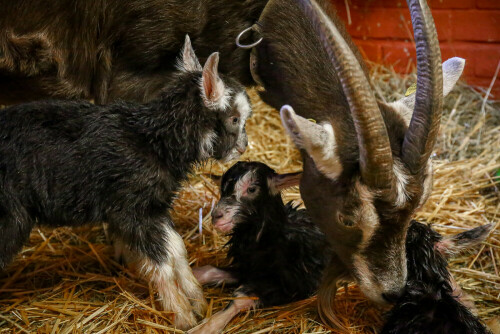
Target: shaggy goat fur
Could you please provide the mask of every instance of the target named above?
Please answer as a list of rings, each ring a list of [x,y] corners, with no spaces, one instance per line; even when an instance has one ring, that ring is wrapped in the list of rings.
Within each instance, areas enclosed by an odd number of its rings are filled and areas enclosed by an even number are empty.
[[[0,0],[0,105],[31,101],[43,98],[78,98],[93,99],[100,104],[122,99],[146,102],[158,97],[165,83],[175,79],[175,59],[187,33],[192,37],[194,47],[203,62],[213,51],[221,52],[221,72],[235,77],[246,85],[253,84],[249,69],[249,50],[238,49],[234,42],[239,32],[255,22],[268,0],[105,0],[65,0],[51,1],[29,0],[20,1]]]
[[[231,264],[222,270],[209,266],[202,267],[194,270],[196,277],[203,283],[218,283],[222,281],[239,285],[234,294],[238,299],[230,304],[225,310],[209,319],[197,329],[196,333],[214,333],[222,329],[225,325],[237,312],[250,307],[279,305],[310,297],[317,291],[323,270],[329,259],[330,251],[325,237],[311,221],[304,209],[298,209],[290,203],[285,205],[282,200],[280,190],[292,185],[297,185],[300,178],[298,173],[280,175],[263,163],[257,162],[238,162],[223,175],[221,187],[221,199],[213,212],[213,222],[216,228],[229,232],[231,237],[227,244]],[[246,298],[251,301],[241,307],[237,305]]]
[[[397,303],[389,313],[387,321],[381,333],[386,334],[406,333],[411,334],[441,334],[490,333],[482,323],[460,300],[461,292],[454,286],[450,272],[448,271],[446,255],[484,240],[493,225],[484,225],[445,239],[428,225],[412,221],[407,234],[406,245],[408,272],[408,278],[404,294],[399,299]]]
[[[234,79],[217,75],[218,53],[213,53],[202,71],[187,38],[184,52],[183,67],[172,81],[165,86],[160,98],[146,104],[120,102],[106,106],[98,106],[82,101],[42,101],[10,107],[0,112],[0,269],[4,268],[20,250],[35,225],[72,226],[106,221],[113,237],[135,255],[144,274],[150,277],[159,292],[164,308],[177,313],[175,322],[179,327],[186,328],[196,323],[190,304],[197,313],[202,313],[205,305],[201,288],[193,277],[186,259],[186,251],[181,237],[176,233],[168,212],[175,194],[193,166],[210,158],[225,160],[236,158],[245,150],[247,142],[244,126],[251,111],[245,89]]]

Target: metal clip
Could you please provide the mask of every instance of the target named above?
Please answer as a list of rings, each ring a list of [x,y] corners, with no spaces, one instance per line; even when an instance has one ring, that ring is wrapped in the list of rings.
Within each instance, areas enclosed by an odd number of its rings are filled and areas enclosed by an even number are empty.
[[[240,39],[248,32],[254,30],[255,25],[245,29],[237,36],[236,41],[236,45],[240,48],[246,49],[250,49],[258,45],[262,42],[263,38],[262,37],[254,43],[246,45],[240,43]]]

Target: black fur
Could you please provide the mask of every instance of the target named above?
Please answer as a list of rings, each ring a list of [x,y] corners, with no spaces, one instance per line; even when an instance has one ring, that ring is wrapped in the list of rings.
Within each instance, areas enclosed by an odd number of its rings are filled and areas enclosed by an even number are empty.
[[[237,214],[236,223],[228,244],[228,256],[231,260],[231,264],[228,269],[234,276],[242,287],[238,290],[248,295],[258,296],[260,305],[268,306],[278,305],[310,297],[316,293],[323,270],[329,259],[329,249],[325,237],[311,221],[304,209],[298,209],[290,203],[284,205],[280,193],[273,195],[268,188],[266,180],[275,173],[272,169],[262,163],[254,162],[239,162],[226,172],[223,178],[222,189],[222,198],[231,194],[238,179],[251,169],[257,169],[257,183],[260,189],[259,196],[250,201],[243,200]]]
[[[444,255],[436,249],[437,244],[442,240],[442,236],[427,225],[412,221],[407,234],[406,245],[408,272],[408,279],[404,293],[392,310],[388,314],[387,322],[381,332],[383,334],[429,334],[433,333],[440,334],[490,333],[476,316],[458,300],[450,282],[450,274],[447,268],[447,261]],[[477,238],[479,227],[463,234],[459,239],[469,238],[469,241]]]
[[[161,97],[147,104],[139,104],[120,102],[106,106],[98,106],[85,102],[46,101],[14,106],[0,112],[0,269],[4,268],[19,251],[35,224],[55,226],[68,225],[72,226],[107,221],[110,226],[110,231],[134,251],[148,258],[154,263],[160,263],[167,258],[167,231],[173,227],[168,211],[174,196],[193,165],[209,157],[200,158],[200,140],[208,131],[215,130],[217,138],[212,156],[220,160],[235,146],[237,136],[226,129],[225,122],[231,111],[211,110],[206,108],[200,94],[199,82],[202,72],[179,72],[173,81],[165,86]],[[232,79],[223,77],[225,84],[236,94],[244,91],[243,87]]]

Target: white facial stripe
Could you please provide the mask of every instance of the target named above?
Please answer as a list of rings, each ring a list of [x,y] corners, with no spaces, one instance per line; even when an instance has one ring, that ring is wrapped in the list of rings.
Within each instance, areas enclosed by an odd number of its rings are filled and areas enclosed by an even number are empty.
[[[369,268],[367,261],[359,255],[353,255],[353,264],[355,269],[356,275],[355,274],[356,280],[364,294],[371,300],[380,303],[384,303],[381,294],[381,290],[379,286],[374,279],[372,273]]]
[[[249,102],[245,93],[241,92],[236,95],[234,103],[237,108],[237,109],[240,114],[240,131],[242,131],[244,127],[246,121],[250,116],[252,111],[251,106]]]
[[[255,180],[256,179],[255,170],[250,170],[252,171],[249,171],[242,177],[236,182],[234,190],[235,196],[238,201],[240,201],[241,197],[245,194],[248,188]]]
[[[362,203],[359,209],[355,213],[356,221],[359,222],[359,226],[362,231],[362,241],[360,245],[360,249],[364,249],[368,244],[376,229],[379,225],[379,218],[377,214],[376,210],[373,204],[373,193],[364,185],[360,181],[356,181],[356,189],[358,193],[360,199]]]
[[[397,198],[395,203],[396,207],[400,208],[404,206],[409,198],[409,195],[406,188],[409,181],[409,177],[407,173],[406,175],[405,169],[402,163],[398,158],[394,158],[393,168],[394,174],[396,178]]]
[[[213,155],[214,151],[214,146],[217,136],[214,130],[210,131],[209,131],[203,135],[200,146],[200,159],[207,159],[211,157]]]
[[[427,163],[427,169],[426,176],[424,182],[423,189],[423,193],[420,199],[420,201],[418,207],[419,208],[423,206],[427,200],[431,193],[433,188],[433,164],[431,158]]]

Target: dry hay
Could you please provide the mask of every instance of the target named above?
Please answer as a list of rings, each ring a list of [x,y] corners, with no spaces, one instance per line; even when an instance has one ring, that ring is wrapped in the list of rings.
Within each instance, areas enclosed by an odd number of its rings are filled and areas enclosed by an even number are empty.
[[[0,278],[0,333],[151,333],[176,332],[169,321],[169,314],[158,310],[153,289],[133,272],[114,262],[112,247],[108,245],[102,226],[80,228],[34,229],[29,244]],[[500,210],[500,193],[494,175],[500,168],[500,105],[483,99],[483,94],[463,84],[459,85],[445,101],[445,113],[434,159],[435,167],[434,192],[424,208],[415,218],[432,223],[440,233],[454,233],[489,222],[497,224],[496,229],[484,244],[473,251],[451,261],[451,270],[467,293],[474,296],[481,318],[489,319],[500,315],[500,235],[498,225]],[[199,174],[193,176],[177,201],[173,213],[179,231],[183,234],[192,265],[221,265],[226,263],[224,245],[226,238],[215,233],[208,217],[212,201],[217,198],[218,191],[215,186]],[[296,171],[301,169],[300,157],[283,131],[277,112],[264,104],[252,93],[255,114],[248,124],[249,148],[243,159],[263,161],[280,172]],[[226,333],[326,333],[331,331],[321,325],[315,311],[315,297],[285,306],[245,313],[233,320],[227,328]],[[340,288],[336,304],[337,314],[352,333],[373,333],[382,324],[383,314],[379,307],[366,300],[355,285],[351,284],[346,293]],[[372,77],[378,97],[390,101],[400,97],[402,92],[415,80],[414,75],[401,78],[386,68],[375,67]],[[204,288],[209,304],[208,316],[223,308],[232,296],[229,287]],[[203,171],[222,172],[224,168],[216,163],[204,167]],[[199,208],[203,208],[203,235],[198,234]],[[297,189],[286,193],[287,199],[300,200]]]

